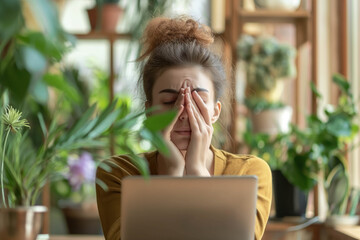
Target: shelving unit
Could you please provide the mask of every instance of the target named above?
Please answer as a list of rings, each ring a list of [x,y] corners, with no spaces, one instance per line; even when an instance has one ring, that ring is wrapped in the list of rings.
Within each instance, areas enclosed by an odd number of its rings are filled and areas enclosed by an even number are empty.
[[[229,60],[233,68],[237,65],[237,56],[236,45],[244,30],[243,26],[247,23],[257,23],[276,24],[283,23],[292,24],[295,28],[295,46],[298,50],[306,43],[310,44],[311,48],[310,56],[311,66],[309,70],[310,81],[317,85],[317,68],[316,61],[317,57],[316,32],[316,18],[317,0],[312,0],[306,1],[311,9],[305,9],[303,3],[299,10],[293,11],[283,11],[261,10],[247,11],[242,8],[243,4],[242,0],[226,0],[225,31],[223,35],[225,42],[225,58]],[[227,145],[227,150],[236,154],[239,148],[238,135],[238,104],[236,100],[236,94],[234,91],[231,102],[231,123],[228,128],[230,135]],[[301,85],[298,74],[294,81],[293,104],[297,108],[300,102],[300,93]],[[316,96],[312,92],[309,106],[311,113],[315,113],[317,108],[316,103]],[[316,217],[319,214],[318,207],[317,185],[314,190],[314,213]],[[294,120],[297,125],[300,122],[302,117],[298,109],[294,107]],[[236,78],[235,74],[236,70],[232,68],[231,85],[232,89],[236,89]],[[299,57],[296,60],[296,68],[299,69],[300,64]],[[271,229],[273,224],[270,222],[268,227]]]
[[[311,52],[311,56],[312,68],[310,69],[311,73],[311,81],[316,82],[316,68],[315,64],[316,54],[316,34],[314,34],[316,25],[316,0],[311,0],[311,10],[305,9],[301,6],[298,10],[294,11],[266,10],[261,10],[257,9],[253,11],[249,11],[242,8],[243,4],[243,0],[226,0],[226,19],[224,36],[225,42],[229,51],[229,56],[226,56],[227,59],[231,59],[231,65],[234,67],[237,63],[237,58],[236,45],[238,40],[243,32],[243,28],[246,23],[270,23],[274,24],[283,23],[292,24],[295,28],[296,49],[299,49],[304,43],[310,43],[312,49]],[[231,118],[232,120],[229,129],[230,135],[232,139],[231,145],[229,151],[236,152],[238,148],[237,135],[237,107],[238,103],[236,101],[234,92],[231,104]],[[294,105],[298,107],[299,101],[299,91],[295,91],[294,96]],[[298,111],[294,111],[295,124],[300,121],[300,116]],[[231,83],[232,89],[236,89],[236,81],[235,76],[232,76]],[[299,78],[296,76],[295,83],[295,88],[300,90]],[[314,98],[312,95],[312,112],[316,109]],[[297,58],[296,63],[297,69],[299,69],[299,62]],[[233,70],[232,72],[237,72]]]
[[[105,32],[94,31],[84,34],[76,34],[78,33],[72,34],[79,39],[84,40],[96,40],[101,39],[106,40],[108,41],[110,46],[109,53],[109,61],[110,65],[109,74],[109,95],[110,97],[109,102],[113,101],[114,97],[114,83],[115,79],[114,58],[114,45],[115,41],[120,39],[125,40],[130,40],[131,38],[131,34],[127,33]],[[110,150],[111,154],[114,154],[114,136],[111,135],[110,142]]]
[[[110,101],[112,101],[114,97],[114,82],[115,78],[114,63],[114,44],[116,40],[122,39],[129,40],[131,39],[131,35],[127,33],[121,33],[101,32],[94,31],[84,34],[76,34],[78,33],[72,34],[77,38],[83,40],[96,40],[101,39],[106,40],[110,43],[109,56],[110,67],[109,71],[110,75],[109,81],[109,85]]]

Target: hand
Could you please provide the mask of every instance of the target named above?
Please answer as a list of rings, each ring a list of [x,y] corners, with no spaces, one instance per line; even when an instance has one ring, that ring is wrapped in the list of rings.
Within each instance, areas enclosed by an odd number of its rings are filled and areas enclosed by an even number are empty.
[[[185,160],[179,149],[175,145],[170,138],[170,134],[177,120],[181,114],[184,110],[184,88],[181,88],[180,93],[173,107],[177,110],[177,114],[173,121],[162,131],[163,138],[169,150],[169,154],[170,155],[166,156],[159,154],[157,161],[158,173],[160,175],[183,176],[185,165]]]
[[[207,167],[207,161],[209,156],[212,157],[209,153],[211,152],[209,149],[211,142],[213,131],[210,114],[206,105],[202,99],[196,91],[191,94],[189,86],[185,91],[185,104],[187,113],[188,113],[191,130],[191,137],[188,148],[186,153],[185,162],[185,166],[187,174],[191,175],[210,176],[210,173]]]

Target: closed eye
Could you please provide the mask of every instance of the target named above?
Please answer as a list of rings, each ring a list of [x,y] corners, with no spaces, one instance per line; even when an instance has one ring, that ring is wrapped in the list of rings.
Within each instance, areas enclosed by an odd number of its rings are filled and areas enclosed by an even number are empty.
[[[163,102],[163,104],[168,105],[173,105],[176,101],[175,100],[173,101]]]

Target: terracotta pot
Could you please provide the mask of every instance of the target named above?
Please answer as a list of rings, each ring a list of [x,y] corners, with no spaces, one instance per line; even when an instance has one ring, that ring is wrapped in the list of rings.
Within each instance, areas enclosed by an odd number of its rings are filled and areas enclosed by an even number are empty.
[[[92,31],[96,30],[99,31],[110,32],[114,32],[116,31],[116,27],[123,14],[124,10],[121,8],[116,4],[104,4],[103,7],[101,11],[100,11],[95,7],[91,9],[87,9],[87,11],[90,23],[91,29]],[[98,19],[98,15],[100,13],[101,17],[102,18]]]
[[[6,208],[0,208],[0,235],[2,240],[35,240],[40,232],[43,221],[44,214],[47,210],[46,206],[34,206],[30,207],[26,207]]]

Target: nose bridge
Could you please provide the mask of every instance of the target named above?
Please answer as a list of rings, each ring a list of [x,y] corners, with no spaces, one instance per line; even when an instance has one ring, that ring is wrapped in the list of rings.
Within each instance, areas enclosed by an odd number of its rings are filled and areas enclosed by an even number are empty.
[[[186,88],[187,87],[191,87],[192,83],[190,79],[186,78],[183,83],[182,87]]]

